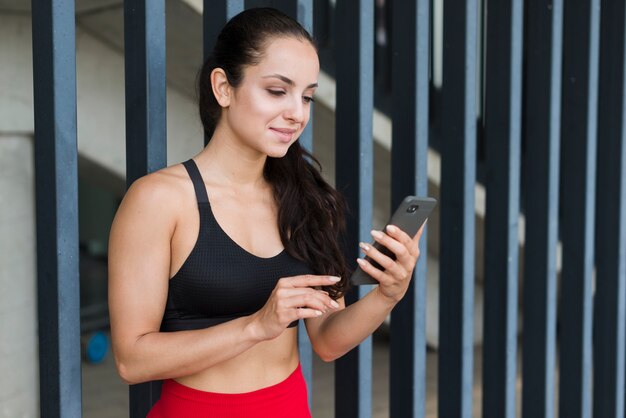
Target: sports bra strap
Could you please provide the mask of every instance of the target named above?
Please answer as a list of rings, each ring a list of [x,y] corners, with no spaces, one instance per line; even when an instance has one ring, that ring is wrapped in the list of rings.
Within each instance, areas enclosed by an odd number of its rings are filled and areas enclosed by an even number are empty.
[[[188,160],[183,162],[183,166],[184,165],[193,183],[198,203],[208,203],[208,198],[206,188],[203,180],[196,164],[192,158]]]

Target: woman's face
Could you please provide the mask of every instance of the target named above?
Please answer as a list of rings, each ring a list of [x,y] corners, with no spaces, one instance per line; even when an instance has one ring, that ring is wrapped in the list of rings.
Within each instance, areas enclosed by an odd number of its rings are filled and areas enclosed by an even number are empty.
[[[260,64],[244,68],[242,83],[232,93],[229,105],[222,113],[222,122],[225,122],[234,139],[253,150],[271,157],[283,157],[289,148],[299,137],[309,120],[312,98],[317,85],[319,70],[318,56],[313,46],[307,41],[289,37],[280,37],[269,41]]]

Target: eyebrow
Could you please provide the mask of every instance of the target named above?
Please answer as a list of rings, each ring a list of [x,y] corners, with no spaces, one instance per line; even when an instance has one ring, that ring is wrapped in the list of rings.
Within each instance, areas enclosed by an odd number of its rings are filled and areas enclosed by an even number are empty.
[[[289,85],[294,86],[295,85],[294,81],[282,75],[278,74],[273,74],[265,76],[261,77],[263,78],[277,78]],[[307,89],[311,88],[315,88],[319,86],[317,82],[307,85]]]

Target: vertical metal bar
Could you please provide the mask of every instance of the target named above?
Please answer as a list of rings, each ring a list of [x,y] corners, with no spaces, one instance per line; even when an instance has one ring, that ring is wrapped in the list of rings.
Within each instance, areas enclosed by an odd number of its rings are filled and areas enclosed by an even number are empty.
[[[439,375],[438,385],[439,399],[438,406],[440,418],[460,417],[469,418],[472,413],[474,272],[475,250],[474,194],[476,171],[476,86],[477,50],[477,0],[446,0],[444,4],[444,35],[442,113],[441,182],[440,287],[440,350],[438,359]]]
[[[313,0],[275,0],[267,2],[272,6],[280,10],[294,19],[296,19],[312,36],[313,32]]]
[[[150,0],[148,8],[146,0],[125,0],[124,5],[125,59],[126,123],[127,188],[138,178],[166,166],[166,84],[165,61],[165,9],[164,0]],[[160,395],[161,382],[151,382],[130,386],[130,418],[145,417]]]
[[[525,228],[523,294],[524,331],[522,413],[524,418],[553,418],[555,409],[554,385],[556,349],[556,260],[558,212],[561,64],[563,5],[562,0],[528,0],[526,4],[526,50],[525,69],[524,138],[526,147],[525,166]]]
[[[593,398],[593,417],[598,417],[624,418],[626,327],[626,109],[625,73],[626,69],[626,7],[623,0],[603,0],[601,5],[599,99],[598,116],[598,150],[596,208],[596,239],[595,243],[596,265],[596,291],[594,303]]]
[[[79,294],[78,243],[78,209],[76,99],[75,18],[74,0],[56,0],[32,3],[35,148],[38,296],[40,383],[40,410],[43,417],[81,417],[80,299]]]
[[[315,33],[316,42],[318,43],[318,47],[322,48],[328,46],[330,42],[330,7],[329,0],[316,1],[313,10],[314,17],[312,17],[314,28],[313,32]]]
[[[394,2],[392,10],[392,87],[393,107],[392,174],[391,207],[395,208],[406,195],[424,196],[428,194],[427,158],[429,133],[429,109],[428,105],[429,69],[430,1],[420,0],[416,2]],[[420,245],[421,254],[408,292],[392,313],[390,359],[390,416],[423,418],[425,414],[426,394],[426,347],[425,334],[427,258],[427,238],[424,232]]]
[[[309,405],[310,409],[312,407],[313,371],[313,355],[312,348],[305,325],[301,320],[298,326],[298,346],[300,362],[303,375],[307,384],[307,389]]]
[[[203,0],[203,43],[204,59],[206,60],[211,54],[218,36],[222,28],[226,22],[239,13],[244,10],[244,0]]]
[[[356,2],[338,0],[336,7],[337,22],[342,28],[337,30],[336,49],[337,70],[336,143],[336,187],[346,196],[351,214],[348,218],[348,234],[346,256],[353,266],[358,255],[358,241],[371,241],[370,233],[372,214],[373,182],[372,174],[373,162],[372,118],[373,108],[373,35],[374,13],[373,0],[360,0]],[[335,362],[335,417],[371,417],[371,371],[372,345],[370,336],[357,347]],[[372,288],[360,286],[346,297],[346,303],[350,304],[366,294]]]
[[[245,0],[245,7],[246,9],[250,8],[263,7],[276,7],[274,3],[278,0]]]
[[[164,0],[150,1],[150,7],[146,7],[146,0],[126,0],[124,4],[126,114],[127,158],[127,186],[141,176],[164,167],[166,163],[166,89],[165,56],[165,15]]]
[[[596,0],[565,2],[564,21],[563,88],[562,101],[562,224],[561,233],[563,249],[561,325],[560,345],[559,414],[562,418],[590,417],[592,409],[591,401],[592,385],[592,286],[594,262],[595,194],[596,170],[597,112],[600,1]]]
[[[521,102],[523,19],[523,0],[487,2],[486,89],[485,120],[487,180],[486,185],[487,192],[485,238],[485,303],[483,359],[483,418],[514,418],[516,413],[517,328],[518,226],[520,197],[521,123]]]
[[[218,1],[204,0],[203,5],[203,54],[204,60],[208,59],[212,52],[220,32],[224,25],[233,17],[244,9],[244,0],[222,0]],[[204,147],[208,144],[210,138],[204,136]]]

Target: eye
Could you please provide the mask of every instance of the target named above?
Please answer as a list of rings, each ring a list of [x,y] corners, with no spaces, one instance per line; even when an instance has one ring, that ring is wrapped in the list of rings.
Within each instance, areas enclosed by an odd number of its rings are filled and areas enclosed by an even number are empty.
[[[314,102],[314,101],[313,97],[309,96],[305,96],[304,95],[303,100],[305,103],[310,103]]]
[[[279,90],[267,89],[268,93],[274,96],[281,96],[285,94],[285,91],[281,90]]]

